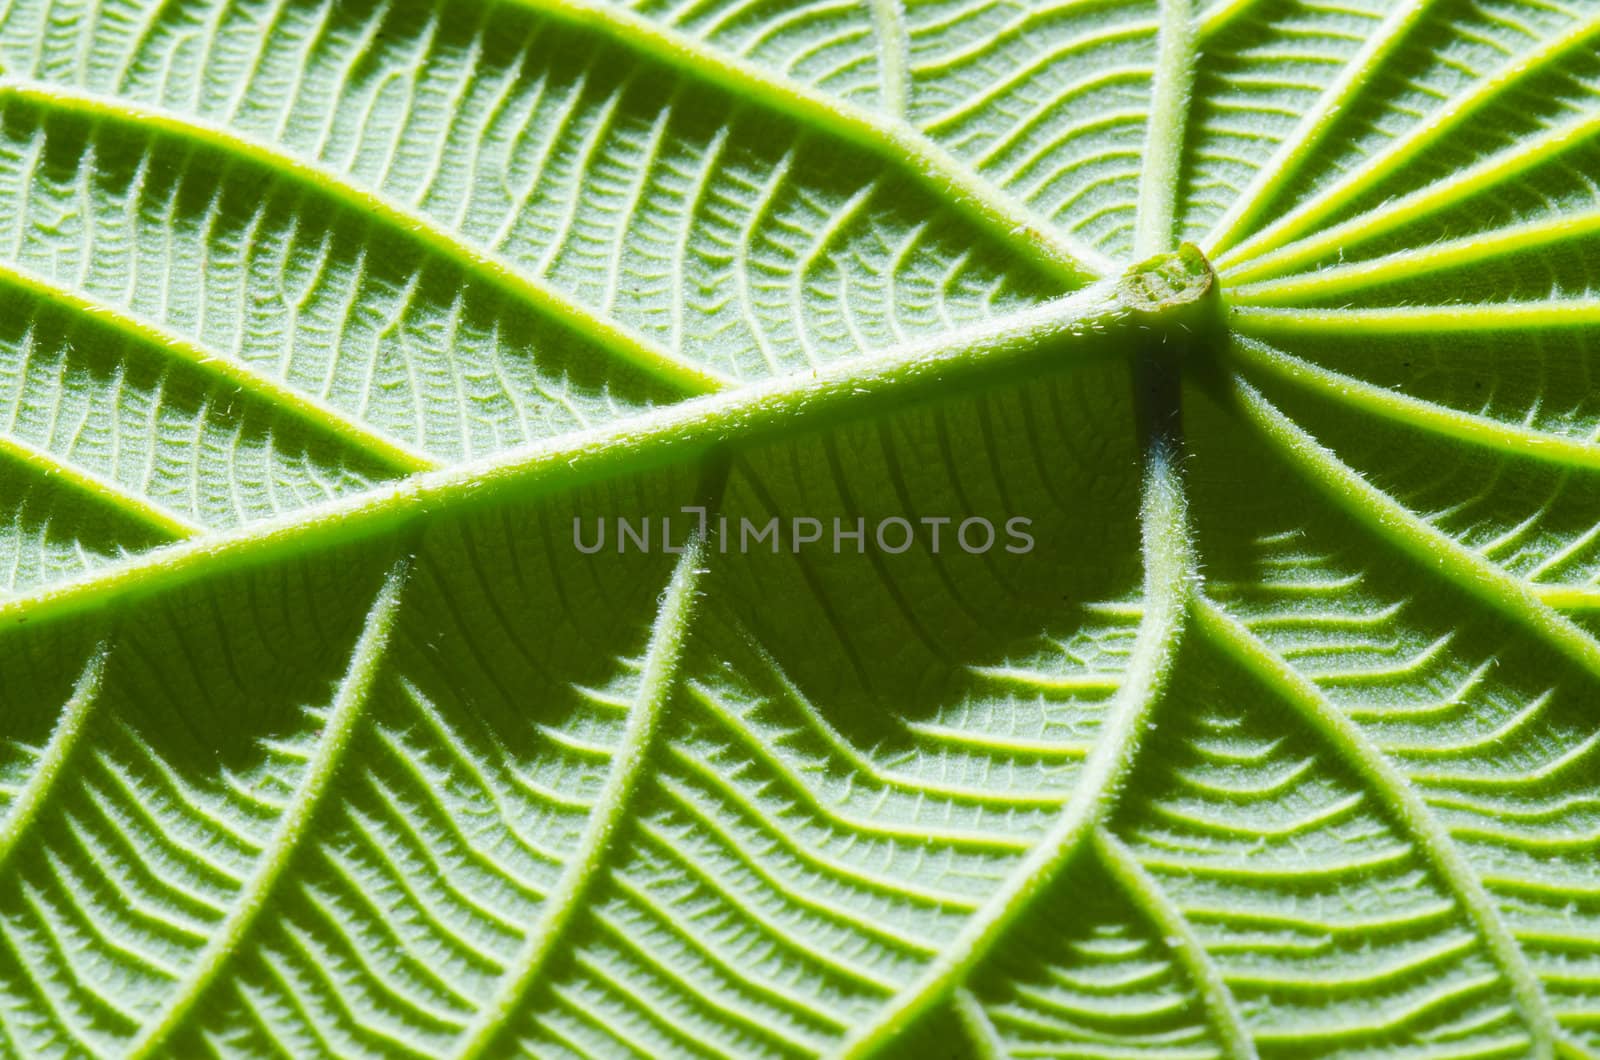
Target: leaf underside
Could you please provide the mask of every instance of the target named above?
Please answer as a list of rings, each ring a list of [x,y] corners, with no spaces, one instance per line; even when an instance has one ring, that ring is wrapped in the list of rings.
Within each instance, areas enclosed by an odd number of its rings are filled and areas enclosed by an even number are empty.
[[[1600,387],[1600,3],[1509,0],[847,0],[0,0],[0,551],[0,1057],[381,1056],[1600,1057]],[[575,547],[573,524],[658,522],[688,506],[708,513],[681,551]],[[865,547],[740,547],[739,527],[800,516],[867,529]],[[956,524],[1029,517],[1032,551],[962,548]],[[879,548],[872,527],[948,516],[942,547]]]

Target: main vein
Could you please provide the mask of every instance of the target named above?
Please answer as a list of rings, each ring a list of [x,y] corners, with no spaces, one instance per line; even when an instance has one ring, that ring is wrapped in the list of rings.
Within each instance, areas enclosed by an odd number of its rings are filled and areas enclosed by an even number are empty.
[[[242,887],[229,912],[164,1004],[147,1020],[127,1050],[124,1060],[140,1060],[160,1052],[191,1010],[219,976],[265,908],[275,886],[304,841],[316,813],[335,776],[376,683],[398,611],[406,570],[402,563],[391,571],[369,612],[326,719],[314,756],[310,759],[295,796],[286,809],[256,867]]]
[[[1198,35],[1191,0],[1161,0],[1157,56],[1152,88],[1152,103],[1147,125],[1145,155],[1139,179],[1134,249],[1138,259],[1173,249],[1185,133],[1198,53]]]
[[[1145,608],[1122,685],[1111,700],[1096,741],[1075,784],[1071,798],[1054,826],[914,982],[853,1031],[836,1052],[839,1058],[867,1057],[882,1048],[932,1007],[948,1000],[1040,895],[1059,877],[1116,797],[1146,728],[1146,719],[1165,690],[1173,667],[1197,573],[1175,452],[1160,440],[1150,447],[1141,513]]]
[[[362,494],[311,507],[286,517],[144,553],[86,576],[0,601],[0,626],[40,622],[104,606],[112,596],[134,595],[187,582],[220,565],[292,554],[312,544],[359,540],[381,534],[440,507],[535,495],[621,473],[652,468],[723,445],[786,435],[910,400],[972,388],[976,381],[1013,374],[1025,365],[1067,366],[1119,352],[1110,336],[1129,322],[1111,281],[1006,317],[955,331],[939,339],[907,344],[868,361],[840,363],[808,375],[773,380],[664,407],[593,430],[579,432],[487,458],[389,483]]]
[[[684,549],[667,588],[650,635],[637,694],[605,784],[597,799],[578,850],[544,903],[542,914],[512,963],[493,999],[480,1012],[454,1048],[454,1060],[467,1060],[484,1055],[519,1010],[574,919],[582,912],[584,901],[626,818],[661,716],[677,684],[677,676],[697,598],[697,586],[705,563],[704,541],[698,534]]]

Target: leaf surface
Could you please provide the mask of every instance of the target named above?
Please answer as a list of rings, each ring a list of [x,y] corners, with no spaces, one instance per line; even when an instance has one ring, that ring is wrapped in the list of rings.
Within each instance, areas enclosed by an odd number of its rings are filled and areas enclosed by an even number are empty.
[[[1600,727],[1600,420],[1590,364],[1600,327],[1600,7],[1566,4],[858,0],[452,0],[433,4],[319,0],[9,0],[0,14],[0,619],[0,1054],[11,1056],[373,1056],[1576,1057],[1600,1055]],[[1024,518],[1033,548],[973,547],[965,520]]]

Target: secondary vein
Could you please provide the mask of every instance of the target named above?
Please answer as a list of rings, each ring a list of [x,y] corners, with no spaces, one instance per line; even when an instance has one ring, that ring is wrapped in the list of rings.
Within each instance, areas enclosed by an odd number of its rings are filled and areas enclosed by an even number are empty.
[[[1559,213],[1492,231],[1398,251],[1375,258],[1326,267],[1279,278],[1228,286],[1231,304],[1272,305],[1289,303],[1302,298],[1322,299],[1392,282],[1404,281],[1435,272],[1452,269],[1525,252],[1548,249],[1560,243],[1579,243],[1600,234],[1600,208],[1571,213]]]
[[[704,540],[698,535],[687,544],[676,565],[650,635],[638,691],[604,787],[598,797],[578,849],[544,903],[540,918],[511,964],[497,992],[462,1035],[453,1052],[454,1060],[467,1060],[484,1055],[516,1014],[575,918],[583,911],[583,902],[625,822],[664,708],[677,686],[678,673],[697,599],[697,587],[705,565]]]
[[[1214,254],[1227,249],[1245,226],[1253,222],[1270,203],[1273,189],[1286,186],[1341,115],[1347,114],[1352,101],[1382,63],[1408,35],[1428,9],[1433,0],[1410,0],[1396,5],[1292,131],[1265,162],[1203,242],[1208,251]]]
[[[514,0],[529,9],[607,38],[663,64],[868,150],[889,165],[904,168],[943,202],[952,204],[1018,254],[1073,287],[1110,274],[1115,266],[1104,254],[1076,240],[981,177],[932,140],[900,118],[874,114],[783,77],[771,75],[747,61],[728,55],[687,35],[656,24],[619,5],[576,0]]]
[[[161,1051],[221,973],[267,905],[275,887],[302,844],[350,744],[376,684],[398,611],[406,570],[403,563],[392,569],[368,614],[345,675],[339,685],[314,754],[294,798],[284,812],[252,875],[246,880],[231,909],[171,995],[145,1023],[128,1048],[123,1060],[142,1060]]]
[[[1600,642],[1542,600],[1532,586],[1516,580],[1482,556],[1470,551],[1367,481],[1276,408],[1247,382],[1235,381],[1233,390],[1245,419],[1271,440],[1313,483],[1351,515],[1430,570],[1438,572],[1519,625],[1591,675],[1600,678]]]
[[[1373,745],[1361,728],[1325,696],[1321,689],[1285,662],[1251,631],[1212,602],[1200,596],[1195,603],[1196,628],[1265,685],[1285,698],[1335,749],[1355,772],[1367,780],[1448,888],[1462,903],[1507,979],[1533,1037],[1537,1058],[1549,1058],[1563,1036],[1534,971],[1490,895],[1443,825],[1409,780]]]
[[[876,33],[879,44],[877,54],[880,71],[880,87],[881,109],[887,113],[903,119],[907,112],[912,84],[909,66],[909,41],[904,19],[902,0],[871,0]]]
[[[95,298],[78,294],[15,266],[0,264],[0,286],[17,290],[33,298],[87,318],[167,360],[176,361],[203,376],[258,399],[277,412],[285,413],[386,469],[403,474],[438,467],[436,460],[376,431],[360,421],[308,395],[277,382],[236,357],[218,355],[167,330]]]
[[[1600,130],[1600,114],[1581,114],[1576,118],[1550,127],[1535,136],[1515,141],[1509,146],[1445,177],[1293,242],[1272,244],[1257,250],[1252,239],[1217,257],[1217,267],[1226,269],[1237,283],[1280,275],[1326,256],[1344,254],[1357,245],[1457,206],[1470,197],[1519,176],[1586,141]]]
[[[1246,366],[1261,369],[1329,400],[1440,436],[1561,467],[1587,471],[1600,470],[1600,444],[1515,425],[1430,402],[1330,370],[1287,353],[1257,339],[1235,335],[1228,347],[1228,356]]]
[[[0,459],[9,462],[39,480],[68,490],[75,495],[113,512],[168,541],[178,541],[195,537],[202,529],[199,524],[114,481],[88,471],[50,452],[13,437],[0,436]]]
[[[543,280],[532,277],[494,254],[470,245],[428,217],[411,212],[316,165],[220,126],[79,89],[0,75],[0,95],[23,100],[40,107],[124,124],[140,131],[166,133],[245,160],[310,189],[418,243],[488,287],[500,291],[619,360],[685,394],[708,393],[727,381],[683,360],[627,328],[592,313]]]
[[[34,763],[28,780],[6,809],[4,817],[0,819],[0,869],[4,869],[7,861],[17,848],[24,834],[36,818],[45,798],[63,774],[68,761],[99,698],[105,669],[106,649],[102,645],[91,657],[79,677],[45,746]]]
[[[1094,848],[1102,865],[1157,931],[1200,993],[1202,1003],[1223,1047],[1224,1055],[1234,1060],[1256,1060],[1257,1051],[1243,1020],[1232,992],[1191,925],[1130,850],[1102,824],[1093,834]]]
[[[1590,46],[1600,32],[1600,20],[1576,18],[1569,28],[1513,60],[1490,77],[1476,83],[1469,91],[1444,105],[1368,160],[1258,232],[1217,256],[1216,265],[1220,272],[1287,244],[1344,205],[1353,202],[1441,140],[1447,132],[1470,119],[1526,79],[1544,71],[1561,56]]]
[[[878,1052],[927,1011],[950,998],[1039,896],[1058,878],[1116,798],[1143,735],[1150,712],[1166,690],[1173,668],[1197,574],[1176,454],[1159,438],[1151,448],[1145,475],[1141,530],[1145,569],[1144,595],[1147,601],[1123,683],[1111,701],[1094,746],[1074,786],[1072,796],[1057,822],[918,978],[851,1033],[834,1054],[840,1058],[862,1058]]]

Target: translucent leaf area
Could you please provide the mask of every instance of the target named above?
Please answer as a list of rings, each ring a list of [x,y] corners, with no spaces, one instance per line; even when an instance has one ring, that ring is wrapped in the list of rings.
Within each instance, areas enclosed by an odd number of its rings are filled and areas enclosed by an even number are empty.
[[[1600,2],[1553,0],[0,0],[0,1058],[845,1058],[1600,1058]],[[1024,517],[1030,547],[970,547],[961,525]],[[622,526],[656,532],[654,547],[622,547]],[[796,517],[823,528],[800,548]]]

